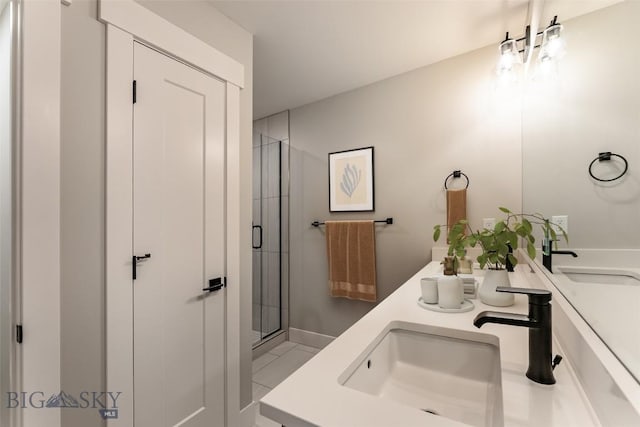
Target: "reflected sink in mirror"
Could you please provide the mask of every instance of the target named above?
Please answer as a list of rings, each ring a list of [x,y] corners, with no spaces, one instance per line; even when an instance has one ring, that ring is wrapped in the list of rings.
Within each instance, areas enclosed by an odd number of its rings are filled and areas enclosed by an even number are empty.
[[[392,322],[367,349],[343,374],[339,380],[342,385],[372,395],[410,406],[427,412],[475,426],[492,427],[504,426],[499,343],[497,338],[490,335],[408,323]]]
[[[575,266],[558,266],[554,269],[553,280],[554,284],[582,317],[629,371],[636,380],[640,382],[640,330],[638,326],[640,319],[640,270],[619,268]]]
[[[631,271],[600,268],[578,267],[558,267],[559,272],[563,273],[570,281],[577,283],[593,284],[612,285],[629,285],[636,286],[640,285],[640,275]]]

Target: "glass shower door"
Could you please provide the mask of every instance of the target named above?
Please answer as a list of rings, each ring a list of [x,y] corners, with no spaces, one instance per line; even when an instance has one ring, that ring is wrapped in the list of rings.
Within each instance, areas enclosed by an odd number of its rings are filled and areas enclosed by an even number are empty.
[[[281,174],[282,166],[282,142],[264,135],[260,135],[259,144],[254,144],[253,151],[253,212],[252,235],[253,261],[253,314],[252,323],[254,344],[258,343],[281,329],[281,284],[282,250],[281,228],[282,214],[281,210],[282,202]]]

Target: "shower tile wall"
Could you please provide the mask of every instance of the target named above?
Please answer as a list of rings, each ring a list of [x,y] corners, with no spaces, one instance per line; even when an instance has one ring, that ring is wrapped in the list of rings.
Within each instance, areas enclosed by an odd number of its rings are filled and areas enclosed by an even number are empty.
[[[254,122],[253,151],[253,224],[263,226],[263,240],[261,249],[253,249],[253,313],[252,324],[256,340],[280,329],[285,329],[288,318],[288,175],[289,166],[288,112],[286,112]],[[259,244],[258,230],[254,230],[254,246]]]

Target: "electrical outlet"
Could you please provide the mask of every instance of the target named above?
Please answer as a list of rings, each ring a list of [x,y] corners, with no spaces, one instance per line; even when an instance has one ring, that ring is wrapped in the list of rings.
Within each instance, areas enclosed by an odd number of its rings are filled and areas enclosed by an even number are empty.
[[[557,234],[559,239],[562,237],[562,232],[561,232],[559,227],[561,227],[567,234],[569,233],[568,228],[568,216],[566,215],[559,215],[557,216],[552,216],[550,221],[553,223],[552,227]]]
[[[483,228],[487,229],[492,230],[495,228],[496,223],[496,219],[494,218],[483,218]]]

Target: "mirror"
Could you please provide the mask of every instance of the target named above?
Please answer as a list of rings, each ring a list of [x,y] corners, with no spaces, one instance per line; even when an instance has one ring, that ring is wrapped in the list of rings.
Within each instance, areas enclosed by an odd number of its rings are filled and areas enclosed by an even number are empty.
[[[523,149],[523,212],[539,212],[546,216],[567,215],[569,243],[559,242],[559,248],[568,247],[580,256],[556,255],[552,256],[553,274],[547,272],[558,288],[636,379],[640,381],[640,324],[637,320],[640,307],[640,146],[640,51],[637,47],[637,24],[640,20],[640,2],[627,1],[563,22],[567,53],[551,76],[545,77],[531,69],[527,79],[523,101],[522,137]],[[622,174],[625,166],[622,158],[614,156],[609,160],[598,160],[600,152],[612,152],[624,157],[629,169],[618,179],[605,183],[590,177],[589,164],[595,177],[607,180]]]

